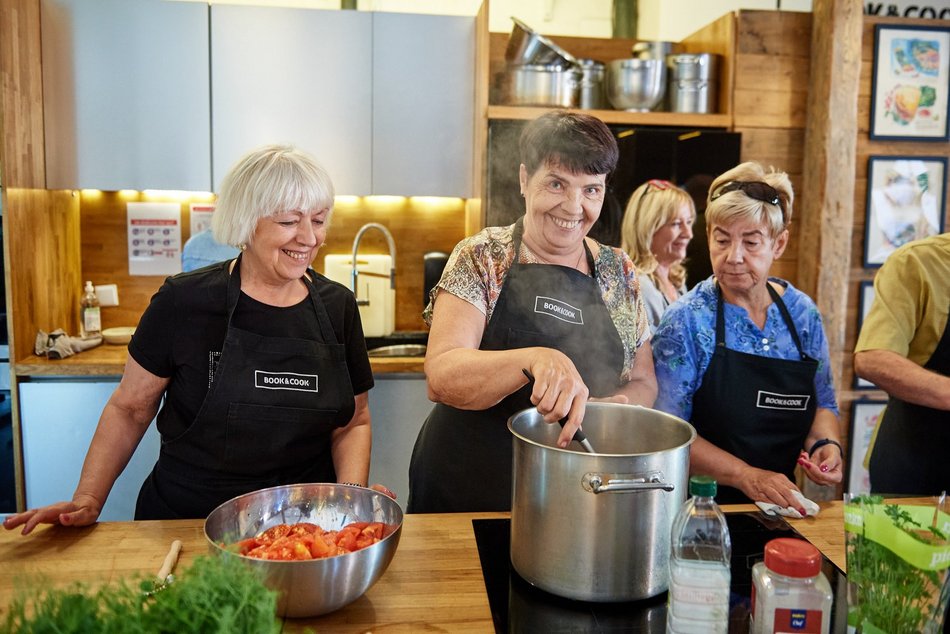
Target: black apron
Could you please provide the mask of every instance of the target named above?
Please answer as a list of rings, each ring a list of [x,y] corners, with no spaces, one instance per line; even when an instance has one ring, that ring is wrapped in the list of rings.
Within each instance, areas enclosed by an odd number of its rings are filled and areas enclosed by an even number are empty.
[[[798,456],[814,420],[817,407],[814,380],[819,363],[805,354],[796,328],[780,295],[767,283],[769,293],[780,312],[800,355],[800,361],[766,357],[728,349],[725,344],[724,302],[717,284],[716,338],[714,352],[699,388],[694,395],[691,422],[703,438],[754,467],[782,473],[794,482],[794,472]],[[739,489],[720,485],[716,497],[718,503],[748,503],[749,499]]]
[[[523,226],[520,218],[513,231],[514,256],[480,345],[480,350],[504,350],[541,346],[559,350],[571,359],[593,398],[615,394],[620,387],[624,356],[622,341],[603,300],[596,278],[596,265],[585,241],[584,245],[591,277],[569,266],[518,263]],[[442,404],[436,404],[422,427],[412,453],[409,471],[410,490],[407,508],[409,513],[508,511],[511,507],[513,440],[506,421],[516,412],[532,407],[530,396],[532,387],[529,383],[491,408],[481,411],[462,410]]]
[[[231,325],[240,294],[240,256],[227,282],[228,329],[209,390],[192,424],[183,430],[161,429],[162,441],[158,462],[140,490],[134,519],[202,518],[228,499],[261,488],[301,482],[335,482],[335,476],[330,449],[331,431],[350,422],[356,408],[343,345],[338,342],[328,314],[311,281],[303,278],[319,324],[319,341],[259,335]]]
[[[890,396],[875,438],[869,464],[871,488],[874,493],[936,495],[950,488],[950,462],[946,457],[946,449],[950,444],[950,412],[913,404]],[[936,348],[924,368],[945,376],[950,376],[950,318]]]

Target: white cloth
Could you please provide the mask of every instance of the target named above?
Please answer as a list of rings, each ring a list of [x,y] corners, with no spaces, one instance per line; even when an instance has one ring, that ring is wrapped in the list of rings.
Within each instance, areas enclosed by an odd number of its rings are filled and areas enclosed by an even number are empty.
[[[804,518],[796,507],[792,507],[782,508],[776,504],[758,501],[754,503],[766,514],[771,516],[778,515],[800,519]],[[820,507],[813,501],[804,497],[800,492],[794,490],[793,494],[797,501],[806,512],[806,516],[814,516],[819,513]]]

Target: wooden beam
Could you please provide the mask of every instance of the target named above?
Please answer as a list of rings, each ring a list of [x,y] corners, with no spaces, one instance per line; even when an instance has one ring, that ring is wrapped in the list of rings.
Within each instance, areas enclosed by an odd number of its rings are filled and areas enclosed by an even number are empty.
[[[837,386],[841,386],[843,349],[845,339],[852,231],[854,215],[854,182],[856,153],[858,88],[861,68],[862,24],[862,4],[856,1],[814,0],[811,51],[810,89],[808,94],[802,190],[805,194],[794,225],[799,237],[799,287],[814,298],[823,317],[832,360],[832,373]]]

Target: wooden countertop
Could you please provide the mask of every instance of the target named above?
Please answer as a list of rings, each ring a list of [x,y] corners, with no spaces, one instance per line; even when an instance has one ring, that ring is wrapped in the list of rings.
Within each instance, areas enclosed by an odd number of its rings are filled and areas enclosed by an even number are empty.
[[[387,572],[364,596],[337,612],[311,619],[287,619],[284,632],[301,632],[310,627],[322,632],[413,631],[493,632],[493,625],[472,528],[472,519],[508,517],[506,513],[482,513],[478,514],[406,515],[399,546]],[[4,569],[0,579],[0,606],[7,605],[14,595],[14,580],[25,574],[42,574],[55,584],[82,581],[93,585],[145,573],[157,573],[174,538],[184,542],[179,566],[187,566],[195,556],[208,553],[201,520],[136,522],[106,522],[79,529],[45,525],[24,538],[16,531],[0,531],[0,558]],[[830,559],[844,570],[844,532],[841,502],[821,502],[822,512],[815,518],[788,521],[793,528],[815,544]],[[726,512],[758,511],[754,505],[724,506]]]
[[[45,357],[33,355],[20,359],[13,364],[14,375],[38,377],[61,376],[93,377],[98,376],[122,376],[128,355],[127,347],[122,345],[103,344],[97,347],[60,360],[50,360]],[[372,369],[375,374],[400,373],[423,373],[424,357],[375,357],[370,359]]]

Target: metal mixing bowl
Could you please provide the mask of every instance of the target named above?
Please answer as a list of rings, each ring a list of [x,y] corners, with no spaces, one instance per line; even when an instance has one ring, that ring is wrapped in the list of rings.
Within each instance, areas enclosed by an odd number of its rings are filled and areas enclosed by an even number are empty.
[[[657,106],[663,99],[666,87],[666,65],[664,60],[653,59],[624,58],[610,61],[607,66],[607,98],[616,110],[646,112]]]
[[[505,53],[505,60],[512,65],[555,65],[565,68],[578,64],[576,58],[556,43],[533,30],[526,24],[515,17],[511,17],[514,25]]]
[[[335,611],[362,596],[383,574],[392,560],[400,538],[404,512],[394,500],[371,489],[339,484],[299,484],[262,489],[229,500],[213,510],[205,521],[204,531],[211,552],[222,556],[237,557],[261,573],[265,584],[279,593],[277,609],[278,616],[295,617],[311,617]],[[393,528],[380,542],[355,552],[328,558],[302,561],[271,561],[242,556],[222,547],[253,536],[275,525],[311,521],[326,530],[337,530],[354,521],[379,521]]]

